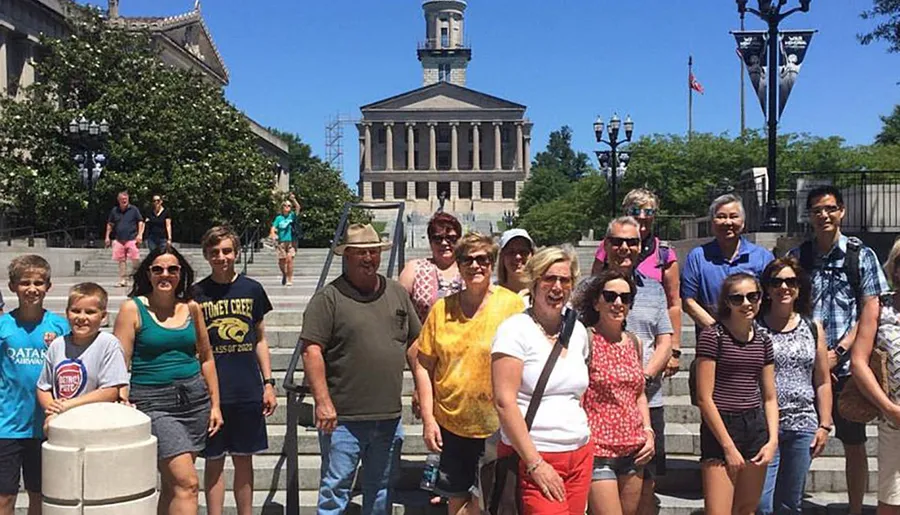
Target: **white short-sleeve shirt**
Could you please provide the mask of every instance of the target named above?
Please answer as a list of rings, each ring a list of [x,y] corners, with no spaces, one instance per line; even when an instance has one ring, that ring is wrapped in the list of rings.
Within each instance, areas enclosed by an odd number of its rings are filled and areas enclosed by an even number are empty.
[[[588,386],[589,379],[586,362],[589,352],[589,338],[586,330],[580,322],[576,322],[565,357],[560,355],[550,376],[530,433],[533,443],[539,452],[563,452],[575,450],[587,444],[591,438],[586,414],[581,405],[582,396]],[[517,394],[517,404],[524,417],[541,373],[553,347],[529,314],[523,313],[510,317],[499,326],[492,345],[492,354],[503,354],[522,360],[524,364],[521,385]],[[505,444],[510,445],[510,440],[501,428],[501,438]]]

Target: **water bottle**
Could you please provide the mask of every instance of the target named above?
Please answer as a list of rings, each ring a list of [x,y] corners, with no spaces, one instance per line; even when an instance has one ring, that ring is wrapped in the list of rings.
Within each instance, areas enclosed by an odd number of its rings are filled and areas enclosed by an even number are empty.
[[[428,455],[425,462],[425,466],[420,484],[420,489],[428,491],[432,491],[435,487],[438,477],[439,472],[440,454],[433,453]]]

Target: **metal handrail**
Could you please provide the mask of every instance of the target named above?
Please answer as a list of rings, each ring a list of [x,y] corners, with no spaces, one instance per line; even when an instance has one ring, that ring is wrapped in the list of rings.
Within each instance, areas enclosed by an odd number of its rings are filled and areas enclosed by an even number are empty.
[[[287,464],[286,475],[286,515],[299,515],[300,511],[299,485],[298,428],[300,415],[299,411],[305,396],[311,392],[307,384],[295,384],[294,377],[303,351],[299,340],[288,363],[283,387],[287,393],[287,425],[283,449],[283,456]],[[371,210],[380,210],[397,209],[398,213],[394,229],[394,236],[386,274],[388,278],[393,276],[395,265],[405,263],[405,239],[404,216],[405,202],[370,204],[349,202],[344,205],[343,212],[336,229],[316,289],[316,293],[324,286],[332,263],[335,249],[341,242],[347,229],[351,211],[355,208]]]
[[[14,227],[4,228],[0,229],[0,240],[6,240],[7,246],[11,246],[12,240],[15,239],[14,234],[21,232],[23,235],[34,236],[35,226],[23,226],[21,227]]]

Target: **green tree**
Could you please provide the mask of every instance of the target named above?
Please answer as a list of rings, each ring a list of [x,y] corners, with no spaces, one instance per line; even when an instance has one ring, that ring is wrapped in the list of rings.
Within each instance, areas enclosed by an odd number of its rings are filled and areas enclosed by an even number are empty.
[[[871,31],[857,36],[859,40],[863,45],[867,45],[877,41],[883,41],[888,44],[888,52],[900,52],[900,1],[896,0],[873,0],[873,7],[865,11],[861,14],[862,18],[868,20],[876,20],[876,25]]]
[[[163,193],[174,217],[176,240],[194,241],[212,224],[229,223],[239,229],[263,223],[273,211],[274,165],[259,152],[246,118],[224,99],[222,91],[197,75],[162,64],[147,34],[134,34],[107,26],[95,10],[74,6],[81,15],[71,21],[71,35],[61,39],[43,38],[43,57],[35,66],[40,82],[25,90],[23,100],[0,99],[0,190],[17,223],[45,229],[72,226],[88,219],[97,231],[103,225],[105,212],[119,190],[128,188],[136,204],[143,206],[152,194]],[[109,157],[105,171],[91,194],[84,189],[72,159],[73,143],[65,130],[70,120],[84,116],[93,120],[108,119],[111,129],[103,150]]]
[[[311,146],[303,142],[299,134],[279,130],[275,128],[269,127],[268,130],[273,134],[288,143],[289,164],[291,174],[302,174],[317,166],[322,164],[322,160],[313,153]]]
[[[900,105],[896,105],[890,115],[880,117],[883,125],[881,130],[875,140],[875,145],[897,145],[900,141]]]
[[[358,198],[343,180],[340,173],[322,162],[312,166],[306,172],[290,176],[293,190],[303,206],[299,219],[303,232],[299,245],[306,247],[321,247],[329,245],[341,216],[346,202],[358,202]],[[371,222],[371,217],[365,210],[355,209],[350,214],[350,222],[367,223]]]
[[[552,201],[565,195],[571,191],[573,183],[583,177],[593,172],[587,155],[582,152],[577,152],[571,147],[572,137],[572,130],[567,126],[563,126],[559,130],[551,132],[546,150],[540,152],[536,155],[533,163],[531,177],[520,194],[518,205],[518,212],[520,217],[524,217],[535,206]]]

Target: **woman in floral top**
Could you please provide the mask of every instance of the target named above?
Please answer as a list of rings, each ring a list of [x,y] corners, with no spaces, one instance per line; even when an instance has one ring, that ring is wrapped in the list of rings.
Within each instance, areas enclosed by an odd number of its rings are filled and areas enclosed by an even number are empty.
[[[635,285],[631,277],[611,270],[602,272],[587,285],[578,301],[577,309],[581,312],[585,325],[591,326],[591,356],[589,362],[589,386],[583,398],[583,404],[588,417],[594,451],[594,462],[589,500],[589,510],[592,515],[615,514],[631,515],[637,512],[643,483],[643,467],[654,456],[654,435],[651,425],[642,366],[641,343],[634,335],[625,331],[625,320],[634,298]]]
[[[900,280],[900,238],[894,244],[885,265],[885,272],[895,292],[879,297],[880,309],[869,309],[868,304],[863,310],[858,328],[857,338],[851,349],[851,368],[853,376],[862,391],[882,413],[878,426],[878,515],[900,514],[900,294],[897,290]],[[888,392],[882,390],[868,365],[874,346],[887,354]]]
[[[825,446],[832,426],[832,397],[824,330],[819,323],[811,320],[811,286],[808,278],[795,258],[787,257],[774,260],[766,268],[761,277],[764,294],[759,317],[760,332],[771,338],[775,361],[775,378],[779,412],[779,447],[769,465],[758,511],[763,514],[778,512],[800,513],[806,480],[812,459],[819,455]]]

